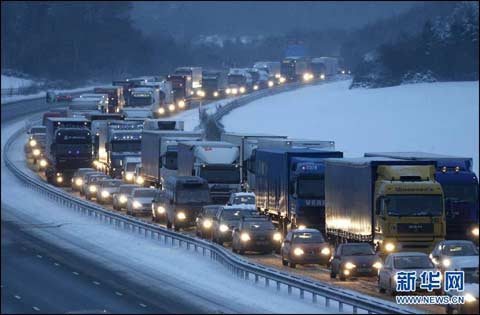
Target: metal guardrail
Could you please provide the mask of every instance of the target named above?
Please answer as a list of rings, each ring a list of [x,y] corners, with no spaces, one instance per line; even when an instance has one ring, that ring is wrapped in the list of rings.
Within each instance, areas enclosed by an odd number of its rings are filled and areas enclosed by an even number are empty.
[[[1,96],[5,96],[22,95],[28,95],[36,93],[40,91],[40,87],[36,86],[37,85],[33,85],[31,86],[16,88],[2,88],[1,91]]]
[[[332,308],[336,306],[339,312],[344,311],[345,306],[351,307],[353,315],[361,311],[369,314],[380,313],[412,314],[415,312],[393,305],[386,305],[374,299],[365,299],[365,296],[337,288],[255,263],[241,258],[221,246],[205,240],[169,230],[163,227],[123,214],[106,209],[92,202],[75,197],[63,190],[48,184],[43,181],[24,172],[9,159],[8,154],[13,141],[25,131],[25,127],[15,132],[7,141],[3,151],[4,161],[9,170],[27,187],[43,195],[65,207],[84,215],[89,216],[120,229],[130,231],[172,246],[177,246],[199,252],[226,267],[232,274],[241,279],[252,280],[256,283],[263,282],[265,286],[275,285],[278,292],[286,288],[290,296],[296,290],[300,299],[305,299],[305,293],[310,294],[313,304],[322,302],[324,306]]]

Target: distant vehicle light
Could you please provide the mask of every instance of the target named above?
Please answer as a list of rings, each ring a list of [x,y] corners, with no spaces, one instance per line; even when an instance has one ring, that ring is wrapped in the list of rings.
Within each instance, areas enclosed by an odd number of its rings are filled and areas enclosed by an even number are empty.
[[[250,240],[251,239],[248,233],[242,233],[240,237],[241,241],[246,242]]]
[[[331,252],[329,248],[327,247],[326,247],[321,250],[321,254],[326,256],[330,255]]]
[[[240,87],[239,90],[240,93],[245,93],[246,91],[245,87]]]
[[[125,195],[120,195],[119,200],[119,202],[123,204],[124,203],[126,203],[128,199],[127,198]]]
[[[138,201],[135,200],[132,205],[133,205],[133,208],[137,209],[142,207],[142,204]]]
[[[164,214],[165,212],[165,208],[161,206],[158,206],[157,208],[157,212],[160,214]]]
[[[219,95],[219,94],[216,90],[213,94],[214,97],[218,97]]]
[[[203,221],[203,227],[207,229],[210,229],[212,225],[212,221],[209,219],[207,219]]]
[[[178,103],[178,107],[180,108],[184,108],[186,105],[185,101],[184,100],[180,100]]]
[[[186,218],[186,216],[184,212],[181,212],[177,213],[177,218],[180,220],[185,220]]]
[[[78,186],[82,186],[83,184],[83,180],[81,178],[77,178],[75,181],[75,185]]]
[[[229,229],[227,225],[223,224],[221,224],[219,228],[220,232],[227,232]]]
[[[268,87],[273,87],[274,86],[274,82],[272,81],[268,81]]]
[[[258,90],[259,86],[258,88],[258,85],[254,85],[253,88],[253,90]]]
[[[29,142],[29,143],[31,147],[35,147],[37,145],[37,141],[35,139],[31,139]]]
[[[142,176],[138,176],[137,175],[136,182],[138,185],[142,185],[144,182],[144,178]]]
[[[33,152],[34,157],[35,156],[39,156],[41,152],[40,151],[39,149],[34,149]]]
[[[278,242],[282,240],[282,234],[278,232],[275,232],[273,236],[273,240]]]
[[[173,112],[175,109],[175,105],[171,104],[168,106],[169,111]]]
[[[161,106],[158,110],[158,113],[162,115],[165,113],[165,109],[162,107]]]
[[[40,160],[40,165],[42,168],[46,167],[48,163],[47,162],[45,159],[41,159],[43,160]]]
[[[101,194],[102,198],[107,198],[111,195],[110,194],[108,191],[104,190],[103,190]]]
[[[299,256],[300,256],[304,254],[304,252],[302,248],[295,248],[294,251],[294,255]]]

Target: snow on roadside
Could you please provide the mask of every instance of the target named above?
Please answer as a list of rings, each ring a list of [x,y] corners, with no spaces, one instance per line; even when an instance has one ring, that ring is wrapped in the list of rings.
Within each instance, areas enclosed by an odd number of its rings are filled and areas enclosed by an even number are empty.
[[[1,99],[1,104],[6,104],[21,101],[37,99],[44,98],[46,97],[46,91],[42,91],[37,93],[28,95],[24,95],[2,96]],[[59,90],[55,89],[55,91],[62,93],[70,93],[87,92],[93,90],[94,86],[90,86],[88,87],[84,87],[73,89]]]
[[[14,89],[18,88],[27,87],[33,85],[33,81],[28,79],[18,78],[18,77],[3,75],[2,73],[1,78],[1,88],[4,89]]]
[[[292,137],[335,141],[337,149],[343,151],[346,157],[363,156],[364,152],[397,151],[419,151],[470,157],[474,158],[474,171],[479,175],[479,93],[478,82],[452,82],[412,84],[386,88],[370,89],[348,89],[350,80],[303,88],[260,99],[233,111],[221,120],[227,131],[236,132],[255,132],[286,135]]]

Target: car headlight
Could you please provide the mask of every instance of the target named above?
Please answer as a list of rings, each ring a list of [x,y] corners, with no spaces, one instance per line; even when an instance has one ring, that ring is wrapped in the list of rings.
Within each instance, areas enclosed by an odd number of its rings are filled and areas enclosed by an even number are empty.
[[[216,90],[213,94],[214,97],[218,97],[219,95],[219,94]]]
[[[326,247],[321,250],[321,254],[326,256],[330,255],[331,252],[329,248],[327,247]]]
[[[161,206],[158,206],[157,208],[157,212],[160,214],[164,214],[165,212],[165,208]]]
[[[372,266],[376,269],[381,269],[382,267],[382,263],[380,262],[375,262]]]
[[[127,181],[132,181],[133,179],[133,173],[127,172],[129,173],[126,173],[125,177]]]
[[[177,213],[177,218],[180,220],[185,220],[186,218],[186,216],[184,212],[181,212]]]
[[[175,105],[171,104],[168,106],[169,111],[173,112],[175,109]]]
[[[128,199],[127,198],[125,195],[121,195],[119,198],[119,202],[122,203],[126,203]]]
[[[385,246],[385,250],[389,252],[391,252],[395,250],[395,245],[392,243],[387,243]]]
[[[178,107],[180,108],[184,108],[185,106],[186,105],[184,100],[180,100],[178,103]]]
[[[477,300],[472,294],[468,293],[464,295],[465,300],[467,303],[471,303],[476,301]]]
[[[229,88],[227,88],[225,92],[227,93],[225,94],[230,94],[231,93],[231,89]]]
[[[237,94],[238,92],[237,88],[234,88],[231,90],[232,94]]]
[[[43,160],[40,160],[40,166],[42,167],[46,167],[48,163],[47,162],[45,159],[41,159]]]
[[[299,256],[300,256],[304,254],[304,252],[302,248],[295,248],[294,251],[294,255]]]
[[[301,230],[306,229],[306,226],[302,224],[298,226],[298,229]]]
[[[321,74],[320,77],[321,80],[324,80],[325,78],[325,74]]]
[[[250,237],[248,233],[242,233],[240,237],[243,242],[246,242],[250,240]]]
[[[479,236],[479,229],[480,228],[476,227],[472,229],[472,234],[477,237]]]
[[[211,228],[212,224],[212,221],[208,219],[207,219],[203,221],[203,227],[207,229]]]
[[[229,229],[227,225],[223,224],[221,224],[219,228],[220,232],[227,232]]]
[[[110,193],[108,191],[104,190],[101,192],[101,196],[104,198],[108,198],[110,195]]]
[[[282,234],[279,232],[275,232],[273,236],[273,240],[278,242],[282,240]]]
[[[133,204],[132,204],[135,209],[141,208],[141,206],[142,206],[140,202],[136,201],[134,201]]]
[[[34,157],[35,156],[39,156],[41,152],[40,151],[39,149],[34,149],[33,152]]]
[[[253,90],[258,90],[259,86],[258,88],[258,85],[254,85],[253,88]]]
[[[31,139],[29,142],[29,143],[31,147],[35,147],[37,145],[37,141],[35,139]]]
[[[273,87],[274,86],[274,82],[272,81],[268,81],[268,87]]]
[[[142,185],[144,182],[144,178],[141,176],[137,176],[136,181],[137,184]]]
[[[97,191],[97,187],[94,185],[90,185],[89,187],[89,191],[92,192],[92,193]]]
[[[239,90],[240,93],[245,93],[246,90],[245,87],[240,87]]]
[[[281,82],[279,83],[283,83],[287,80],[286,79],[285,77],[280,77],[279,81]]]
[[[451,260],[449,259],[443,259],[442,261],[442,265],[445,267],[449,267],[451,263]]]
[[[56,179],[56,180],[58,183],[62,183],[63,181],[63,177],[62,176],[58,176]]]
[[[162,107],[161,106],[158,110],[158,113],[162,115],[163,114],[165,113],[165,109]]]
[[[352,269],[356,267],[356,265],[352,264],[354,263],[348,262],[345,264],[345,268],[348,269]]]
[[[75,185],[78,186],[82,186],[83,184],[83,180],[81,178],[77,178],[75,181]]]

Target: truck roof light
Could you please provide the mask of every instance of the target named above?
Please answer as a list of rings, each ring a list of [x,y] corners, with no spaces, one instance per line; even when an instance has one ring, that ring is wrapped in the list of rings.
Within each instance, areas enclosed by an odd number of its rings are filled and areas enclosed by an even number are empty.
[[[460,171],[460,167],[458,166],[455,167],[455,172],[459,172]]]
[[[447,170],[447,167],[445,166],[442,167],[442,171],[444,174]]]

